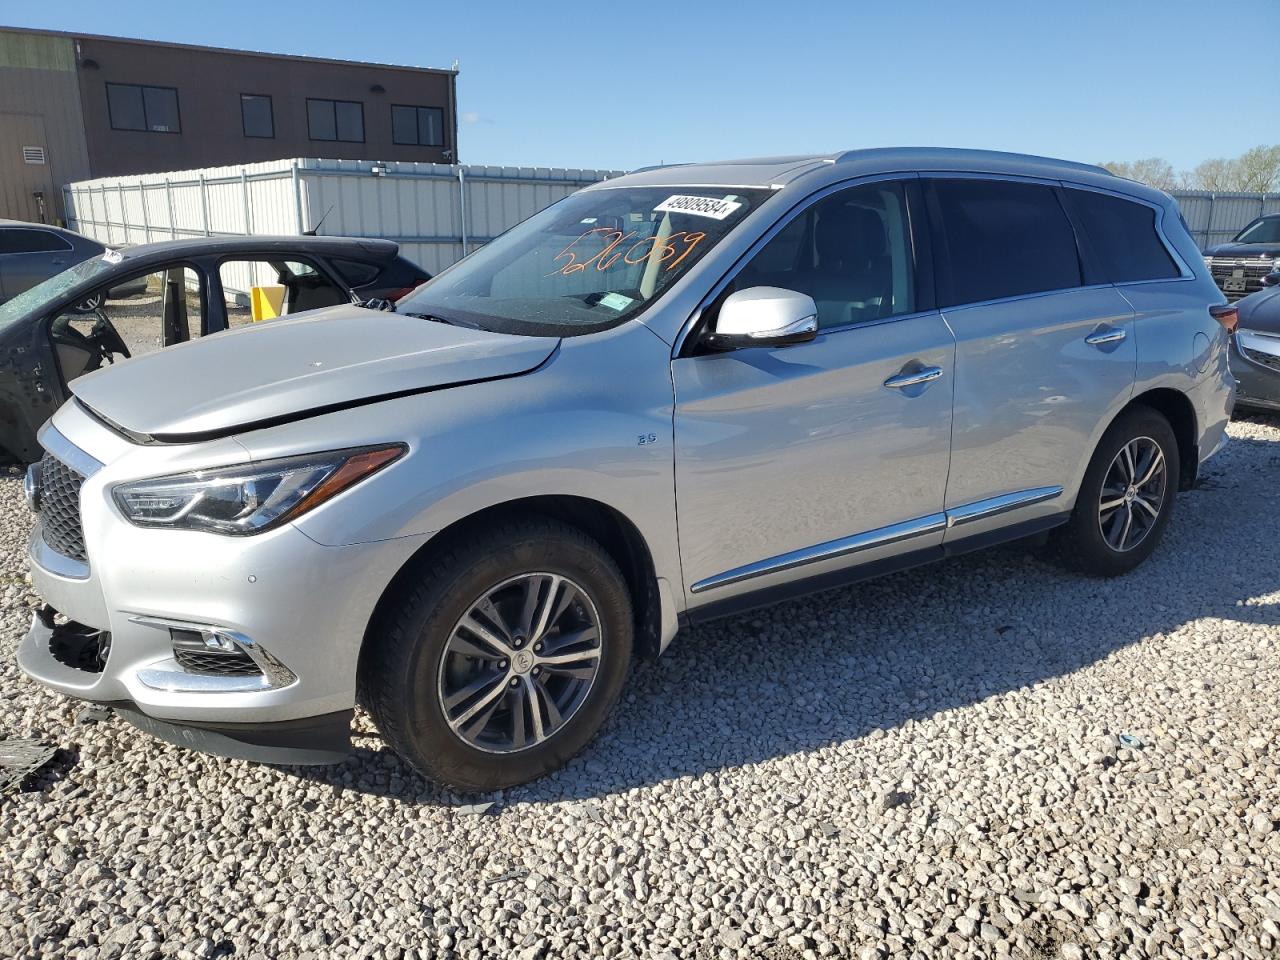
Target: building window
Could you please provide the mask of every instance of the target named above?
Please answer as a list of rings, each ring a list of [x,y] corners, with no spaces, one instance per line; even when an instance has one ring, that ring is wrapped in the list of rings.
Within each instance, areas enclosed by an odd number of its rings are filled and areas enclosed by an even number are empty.
[[[439,146],[443,145],[443,112],[441,108],[404,105],[393,105],[391,109],[393,138],[395,144],[408,145]]]
[[[240,99],[241,103],[243,132],[246,137],[257,138],[274,138],[272,99],[267,95],[241,94]]]
[[[321,141],[364,142],[363,104],[359,102],[341,101],[307,98],[308,131],[310,139]]]
[[[177,92],[176,88],[112,83],[107,83],[106,87],[110,125],[117,130],[175,133],[181,133]]]

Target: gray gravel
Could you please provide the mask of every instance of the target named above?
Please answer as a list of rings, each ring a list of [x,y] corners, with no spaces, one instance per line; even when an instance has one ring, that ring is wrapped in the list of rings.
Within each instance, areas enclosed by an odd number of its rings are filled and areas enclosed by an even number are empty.
[[[360,756],[329,770],[280,769],[195,755],[148,739],[117,719],[75,726],[79,706],[21,679],[11,659],[34,599],[22,576],[27,520],[15,476],[1,479],[0,735],[49,739],[62,751],[26,791],[0,801],[0,957],[767,957],[1277,957],[1280,940],[1280,485],[1280,420],[1240,421],[1200,490],[1181,496],[1169,537],[1148,565],[1122,580],[1101,583],[1064,574],[1017,547],[976,555],[687,632],[659,664],[639,666],[606,733],[561,775],[501,795],[455,797],[418,778],[363,727]]]

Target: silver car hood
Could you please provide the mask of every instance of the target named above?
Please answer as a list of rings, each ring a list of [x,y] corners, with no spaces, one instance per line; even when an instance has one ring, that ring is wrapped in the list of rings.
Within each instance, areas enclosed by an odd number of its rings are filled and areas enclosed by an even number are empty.
[[[77,398],[99,416],[127,432],[165,439],[217,436],[373,400],[526,373],[542,364],[556,349],[559,339],[517,336],[479,331],[409,316],[351,306],[338,306],[217,334],[129,360],[81,377],[68,385]]]

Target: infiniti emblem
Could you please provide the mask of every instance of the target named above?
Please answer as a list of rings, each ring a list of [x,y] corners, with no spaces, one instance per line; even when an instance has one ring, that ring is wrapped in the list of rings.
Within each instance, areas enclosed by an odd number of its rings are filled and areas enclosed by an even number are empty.
[[[28,468],[24,477],[23,486],[24,495],[29,508],[34,512],[38,512],[40,508],[40,477],[38,464],[32,464]]]

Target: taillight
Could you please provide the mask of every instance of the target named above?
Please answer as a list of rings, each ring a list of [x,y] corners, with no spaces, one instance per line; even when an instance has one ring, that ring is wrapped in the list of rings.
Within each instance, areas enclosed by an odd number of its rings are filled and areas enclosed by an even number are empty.
[[[410,286],[393,289],[386,294],[385,298],[394,302],[414,291],[419,286],[427,281],[424,279],[418,279]]]
[[[1208,307],[1210,315],[1230,333],[1235,331],[1239,322],[1239,316],[1237,307],[1230,304],[1221,304]]]

